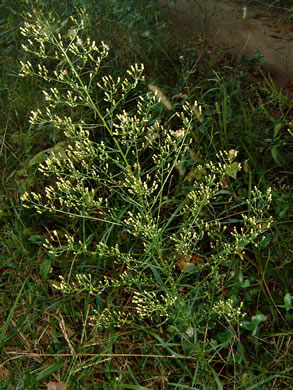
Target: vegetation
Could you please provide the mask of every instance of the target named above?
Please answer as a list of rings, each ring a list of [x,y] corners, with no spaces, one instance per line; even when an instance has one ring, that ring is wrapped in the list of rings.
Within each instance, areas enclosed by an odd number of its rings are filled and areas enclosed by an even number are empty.
[[[292,101],[263,73],[257,57],[240,62],[223,52],[215,53],[199,40],[177,47],[156,3],[137,0],[55,1],[22,0],[15,2],[6,1],[1,4],[1,128],[1,290],[2,323],[0,329],[0,388],[14,389],[288,389],[292,387],[293,360],[291,347],[292,325],[292,222],[293,218],[292,187],[293,142]]]

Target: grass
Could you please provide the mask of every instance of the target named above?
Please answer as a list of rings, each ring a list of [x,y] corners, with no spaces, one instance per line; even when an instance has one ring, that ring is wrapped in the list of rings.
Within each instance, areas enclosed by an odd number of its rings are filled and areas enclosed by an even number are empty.
[[[1,203],[1,305],[3,321],[0,330],[1,361],[0,370],[0,387],[7,389],[67,388],[74,389],[288,389],[292,387],[292,218],[292,103],[262,72],[258,63],[238,63],[225,52],[207,54],[201,42],[189,43],[183,48],[177,48],[154,3],[138,1],[65,2],[60,5],[53,0],[40,3],[29,1],[2,4],[1,36],[3,41],[1,87],[1,156],[2,160]]]

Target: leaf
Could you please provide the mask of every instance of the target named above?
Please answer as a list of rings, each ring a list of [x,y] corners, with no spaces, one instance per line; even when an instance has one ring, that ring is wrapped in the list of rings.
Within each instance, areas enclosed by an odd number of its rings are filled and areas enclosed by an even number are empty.
[[[38,244],[40,245],[44,243],[45,239],[43,236],[39,235],[30,235],[28,239],[28,241],[34,243],[34,244]]]
[[[28,167],[30,168],[37,164],[39,164],[43,163],[46,159],[55,157],[59,160],[63,160],[68,158],[64,148],[64,146],[63,148],[64,142],[60,142],[53,147],[42,151],[36,154],[28,163]]]
[[[194,181],[194,180],[199,181],[206,175],[206,172],[204,168],[202,167],[197,167],[193,169],[185,176],[184,181],[190,183]]]
[[[287,213],[289,209],[289,205],[287,204],[285,205],[283,205],[283,207],[278,214],[278,215],[280,218],[284,218]]]
[[[217,385],[217,389],[219,390],[223,390],[223,386],[215,370],[211,367],[210,368],[210,369],[214,377],[215,382]]]
[[[151,266],[150,267],[151,271],[152,271],[157,283],[161,286],[164,286],[163,282],[160,275],[156,269],[155,267]]]
[[[10,322],[16,309],[18,302],[21,296],[22,292],[27,280],[27,278],[26,278],[23,283],[16,298],[15,297],[14,303],[9,313],[7,318],[4,322],[4,324],[1,330],[0,335],[0,347],[10,324]]]
[[[221,343],[223,347],[228,347],[228,346],[234,339],[234,335],[233,331],[229,328],[225,328],[227,329],[223,332],[219,332],[215,337],[217,341]]]
[[[259,245],[262,249],[263,248],[267,247],[269,243],[270,243],[272,239],[272,235],[271,234],[267,234],[266,237],[265,235]]]
[[[189,356],[193,356],[194,355],[196,351],[194,341],[189,339],[184,336],[181,339],[181,346],[183,350],[185,355]]]
[[[64,365],[64,361],[60,360],[53,363],[49,366],[44,369],[36,378],[37,382],[39,382],[45,379],[45,378],[62,369]],[[56,388],[59,390],[68,389],[64,388]]]
[[[47,257],[40,265],[40,274],[43,280],[46,280],[48,276],[51,266],[52,262],[52,259],[48,258]]]
[[[291,297],[290,293],[286,293],[288,294],[285,294],[284,299],[284,305],[287,311],[288,310],[291,308],[292,302],[292,295]]]
[[[36,384],[37,386],[37,382],[35,378],[36,377],[33,377],[30,373],[26,373],[24,379],[24,388],[27,389],[34,389],[35,387]]]
[[[68,38],[72,39],[77,35],[78,31],[76,28],[71,27],[68,31],[66,35],[65,34],[64,38]]]
[[[273,158],[275,163],[278,164],[279,164],[279,155],[278,150],[276,146],[274,146],[273,148],[272,146],[271,153],[271,154]]]
[[[248,321],[245,321],[241,322],[241,327],[246,330],[253,331],[255,327],[255,323],[254,325],[252,322]]]
[[[220,190],[215,194],[218,195],[231,195],[231,191],[227,190]]]
[[[51,149],[47,149],[47,150],[42,151],[38,153],[30,159],[28,163],[28,167],[33,167],[34,165],[43,163],[47,158],[48,157],[47,152]]]
[[[251,320],[253,323],[258,324],[267,320],[267,316],[260,313],[261,314],[258,314],[252,317]]]
[[[242,163],[243,170],[246,174],[247,173],[252,170],[251,169],[251,168],[249,164],[248,160],[244,160]]]
[[[51,151],[51,155],[48,157],[52,158],[53,156],[59,160],[63,160],[68,159],[68,157],[65,150],[63,146],[64,144],[64,142],[60,142],[53,147]]]
[[[275,126],[274,131],[274,137],[275,139],[278,135],[282,127],[282,123],[279,123]]]
[[[234,179],[236,179],[238,170],[239,170],[239,163],[235,161],[236,162],[234,162],[230,164],[226,167],[225,172],[228,176]]]
[[[241,288],[246,288],[250,286],[250,284],[251,284],[249,279],[247,279],[243,280],[243,281],[239,283]]]

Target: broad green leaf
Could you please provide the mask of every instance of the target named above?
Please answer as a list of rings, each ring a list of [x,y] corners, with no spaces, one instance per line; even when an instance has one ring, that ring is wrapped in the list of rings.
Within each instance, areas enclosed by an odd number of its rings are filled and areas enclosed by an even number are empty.
[[[292,295],[291,297],[290,293],[287,293],[284,297],[284,305],[287,310],[289,310],[291,308],[292,304]]]
[[[251,319],[253,323],[258,324],[267,320],[267,316],[260,313],[261,314],[258,314],[252,317]]]
[[[202,177],[206,175],[206,172],[204,168],[202,167],[197,167],[193,169],[185,176],[184,181],[190,183],[195,180],[199,181],[200,179],[201,181]]]
[[[271,242],[272,238],[271,234],[266,234],[268,235],[264,236],[262,240],[259,245],[260,245],[261,249],[262,248],[268,247],[266,246]]]
[[[238,162],[234,162],[230,164],[226,167],[225,172],[228,176],[234,179],[236,179],[238,170],[239,170],[239,164]]]
[[[40,274],[43,280],[46,280],[48,276],[51,266],[52,262],[52,259],[48,258],[47,257],[40,265]]]
[[[34,166],[35,165],[43,163],[46,159],[50,158],[55,157],[59,160],[63,160],[68,158],[65,151],[64,146],[63,148],[64,143],[62,142],[57,144],[53,147],[42,151],[37,154],[28,162],[28,166],[29,168]]]

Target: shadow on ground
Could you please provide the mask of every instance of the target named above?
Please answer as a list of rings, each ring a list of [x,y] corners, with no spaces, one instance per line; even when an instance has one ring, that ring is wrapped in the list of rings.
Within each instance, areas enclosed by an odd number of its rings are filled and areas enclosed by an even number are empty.
[[[238,56],[242,54],[250,58],[258,51],[265,59],[264,71],[269,73],[274,81],[277,88],[282,88],[289,96],[293,96],[293,23],[285,20],[280,13],[273,12],[266,7],[246,6],[246,1],[208,0],[177,0],[174,4],[168,0],[158,0],[159,5],[162,6],[162,15],[171,23],[171,27],[179,41],[194,39],[200,34],[201,38],[206,40],[213,46],[224,48],[231,53]]]

